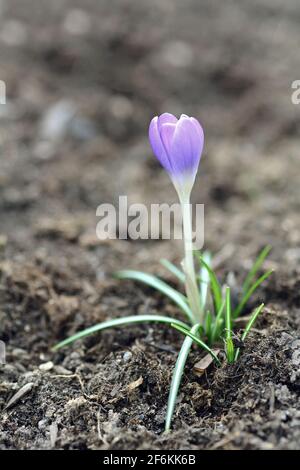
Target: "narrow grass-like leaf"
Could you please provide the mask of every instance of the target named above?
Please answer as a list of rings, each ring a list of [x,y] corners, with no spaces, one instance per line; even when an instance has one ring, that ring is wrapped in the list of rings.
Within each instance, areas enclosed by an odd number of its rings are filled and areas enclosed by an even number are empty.
[[[223,324],[224,319],[223,318],[223,312],[225,307],[226,301],[226,299],[224,299],[214,321],[213,325],[212,334],[212,345],[216,339],[220,336],[221,332],[222,331],[220,331]]]
[[[161,259],[160,262],[163,266],[173,274],[180,282],[184,283],[185,281],[185,274],[175,265],[166,259]]]
[[[250,318],[246,326],[241,339],[244,341],[255,322],[259,314],[260,314],[264,307],[264,303],[263,303],[257,308],[256,308],[254,312]],[[239,347],[236,351],[235,357],[235,361],[237,360],[239,355],[240,350]]]
[[[202,309],[204,310],[206,305],[208,292],[209,287],[210,279],[209,273],[205,266],[201,266],[200,273],[200,296]],[[209,252],[205,252],[203,255],[204,260],[208,266],[211,266],[211,256]]]
[[[244,282],[243,287],[244,292],[245,292],[249,289],[250,285],[261,266],[266,258],[269,254],[272,248],[271,245],[267,245],[260,253],[248,274]]]
[[[232,326],[231,315],[231,304],[230,287],[227,286],[226,289],[226,314],[225,318],[226,332],[226,337],[227,339],[231,338],[231,330]]]
[[[218,364],[220,366],[220,362],[218,358],[211,348],[193,333],[189,330],[182,326],[177,324],[171,324],[172,327],[177,330],[189,337],[199,346],[205,350],[210,354],[212,355],[212,356]]]
[[[269,270],[258,279],[248,290],[243,296],[241,301],[235,310],[233,314],[233,318],[237,318],[254,292],[273,272],[273,270]]]
[[[170,317],[158,315],[134,315],[105,321],[83,330],[82,330],[68,338],[57,344],[52,348],[55,351],[59,349],[72,343],[77,340],[106,329],[140,323],[150,323],[148,322],[164,323],[170,325],[176,324],[177,325],[188,329],[190,327],[182,322],[178,320],[174,319]]]
[[[165,423],[165,431],[169,431],[171,424],[172,417],[174,412],[177,396],[187,358],[194,340],[187,335],[183,342],[182,346],[178,355],[176,363],[173,372],[171,384],[169,393],[167,409]],[[201,325],[197,324],[192,327],[190,331],[196,334],[200,326]]]
[[[114,275],[120,279],[127,279],[139,281],[150,286],[166,295],[175,302],[187,316],[192,324],[195,324],[193,314],[188,304],[185,296],[154,275],[152,275],[138,271],[132,270],[124,270],[123,271],[119,271]]]
[[[198,254],[200,263],[204,266],[207,271],[209,275],[212,293],[215,306],[215,311],[218,312],[222,304],[222,292],[221,287],[217,278],[213,270],[206,262],[201,255],[202,254]]]
[[[229,363],[232,363],[234,360],[234,347],[232,339],[232,327],[231,308],[231,304],[230,287],[226,287],[226,314],[225,318],[226,332],[225,346],[226,352],[226,356]]]
[[[205,321],[205,332],[207,339],[208,343],[211,344],[212,340],[212,315],[210,311],[207,311]]]
[[[264,303],[262,303],[254,312],[250,319],[249,320],[246,326],[242,336],[242,341],[244,341],[255,322],[258,316],[261,312],[264,306]]]

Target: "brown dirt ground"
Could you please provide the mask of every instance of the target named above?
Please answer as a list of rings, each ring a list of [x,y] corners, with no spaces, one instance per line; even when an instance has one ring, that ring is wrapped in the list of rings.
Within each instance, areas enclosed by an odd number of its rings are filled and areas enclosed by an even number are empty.
[[[0,338],[7,343],[7,364],[0,366],[0,449],[299,449],[300,435],[300,344],[299,117],[300,107],[291,104],[291,82],[299,78],[300,57],[298,52],[300,8],[297,1],[245,1],[217,2],[210,0],[136,1],[70,1],[13,0],[1,2],[0,29],[0,79],[7,83],[7,106],[0,105],[0,140],[1,156],[0,179]],[[205,204],[206,247],[216,253],[220,278],[233,272],[238,280],[243,278],[251,260],[267,242],[274,247],[267,265],[276,269],[271,281],[260,290],[249,309],[261,300],[266,303],[265,312],[250,335],[238,364],[209,370],[201,379],[194,375],[193,366],[202,354],[195,348],[188,361],[171,434],[162,434],[170,376],[183,337],[163,327],[145,326],[120,329],[96,335],[52,355],[51,345],[80,329],[110,317],[149,312],[179,315],[174,306],[150,289],[132,283],[112,280],[114,269],[136,267],[168,277],[158,263],[162,255],[177,263],[182,255],[176,242],[99,241],[95,238],[96,208],[101,202],[116,202],[120,194],[127,194],[131,202],[173,202],[176,196],[167,177],[151,155],[147,139],[147,125],[153,114],[166,110],[195,115],[202,121],[206,132],[206,147],[192,199]],[[49,127],[49,113],[58,102],[55,118],[64,118],[58,132]],[[27,383],[29,389],[12,407],[4,408],[12,396]],[[128,386],[141,377],[140,384],[133,390]],[[48,371],[42,368],[49,360],[54,363]]]

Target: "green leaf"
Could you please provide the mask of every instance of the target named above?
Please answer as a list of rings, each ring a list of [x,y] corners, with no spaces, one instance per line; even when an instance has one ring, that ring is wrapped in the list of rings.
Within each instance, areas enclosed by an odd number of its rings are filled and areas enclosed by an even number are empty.
[[[201,266],[200,273],[200,291],[201,305],[203,310],[204,310],[206,305],[208,292],[209,287],[210,279],[209,273],[205,266]],[[211,256],[209,252],[205,252],[203,255],[203,258],[205,262],[208,266],[211,266]]]
[[[264,261],[269,254],[272,248],[271,245],[267,245],[260,253],[257,258],[246,278],[244,282],[243,287],[244,293],[248,290],[251,283]]]
[[[246,326],[241,339],[244,341],[255,322],[258,316],[262,311],[264,307],[264,303],[263,303],[257,308],[256,308],[254,312],[250,318]],[[240,348],[239,347],[236,351],[235,358],[235,362],[238,358],[240,350]]]
[[[231,328],[232,330],[231,311],[231,302],[230,291],[230,287],[227,286],[226,289],[226,314],[225,318],[226,332],[226,338],[229,339],[231,338],[231,333],[232,335]]]
[[[233,318],[237,318],[244,308],[246,304],[252,295],[256,290],[273,272],[273,270],[269,270],[258,279],[248,290],[243,296],[241,301],[235,310],[233,314]]]
[[[201,255],[197,255],[199,256],[200,263],[204,266],[207,271],[208,272],[212,291],[215,308],[216,313],[220,308],[222,304],[222,292],[221,287],[217,278],[213,270],[206,262]]]
[[[258,316],[261,312],[264,306],[264,303],[262,303],[254,312],[248,322],[243,333],[242,337],[242,341],[244,341],[255,322]]]
[[[195,324],[193,314],[188,304],[185,296],[154,275],[152,275],[138,271],[132,270],[122,270],[124,271],[119,271],[114,275],[120,279],[127,279],[136,280],[148,285],[161,292],[170,298],[184,312],[189,319],[192,324]]]
[[[166,316],[156,315],[134,315],[105,321],[83,330],[77,333],[57,344],[52,348],[55,351],[77,340],[106,329],[123,326],[134,324],[151,322],[164,323],[170,325],[176,324],[177,325],[186,328],[190,327],[184,323],[180,321]]]
[[[226,338],[225,340],[226,356],[228,363],[233,363],[235,360],[235,351],[233,341],[231,337],[230,338]]]
[[[216,339],[220,336],[220,330],[222,326],[224,320],[223,319],[223,312],[225,307],[226,301],[226,299],[224,299],[214,321],[213,325],[212,336],[212,343],[214,343]]]
[[[225,318],[226,332],[225,346],[226,352],[226,356],[229,363],[232,363],[234,360],[234,347],[232,339],[232,328],[231,307],[230,287],[226,287],[226,314]]]
[[[173,372],[171,384],[169,393],[167,409],[165,423],[165,431],[170,431],[171,422],[175,407],[179,388],[187,358],[194,340],[187,335],[183,342],[182,346],[178,355],[176,363]],[[190,331],[196,334],[200,326],[201,325],[197,324],[192,327]]]
[[[221,364],[218,358],[211,348],[199,338],[192,333],[191,330],[186,329],[186,327],[182,327],[181,325],[175,324],[171,324],[172,327],[177,330],[189,337],[199,346],[208,352],[214,359],[218,364],[219,365]],[[199,330],[199,326],[198,324],[198,328]]]
[[[210,311],[207,311],[205,321],[205,331],[207,339],[209,343],[210,345],[212,341],[212,315]]]
[[[173,274],[180,282],[184,283],[185,281],[185,274],[175,265],[166,259],[161,259],[160,262],[163,266]]]

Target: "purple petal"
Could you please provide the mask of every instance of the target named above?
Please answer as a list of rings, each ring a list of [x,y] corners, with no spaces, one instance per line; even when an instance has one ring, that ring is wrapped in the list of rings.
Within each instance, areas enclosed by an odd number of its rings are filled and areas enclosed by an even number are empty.
[[[199,137],[203,142],[204,144],[204,133],[203,129],[198,120],[193,117],[190,117],[190,119],[193,123],[197,129],[198,131]]]
[[[184,174],[196,174],[204,144],[204,135],[201,126],[196,124],[197,121],[182,115],[178,121],[172,142],[172,146],[170,151],[172,158],[173,169],[177,175]]]
[[[176,128],[176,124],[166,123],[162,124],[160,128],[159,128],[161,139],[165,149],[166,153],[169,158],[172,167],[172,155],[170,154],[172,143],[173,138]]]
[[[165,150],[165,148],[162,142],[161,136],[158,129],[158,117],[156,116],[151,120],[149,128],[149,139],[152,150],[154,154],[160,162],[161,164],[169,173],[172,172],[172,168],[170,164],[169,158]]]
[[[178,119],[173,115],[169,113],[164,113],[158,117],[158,129],[161,130],[161,126],[168,123],[169,124],[174,124],[178,122]]]

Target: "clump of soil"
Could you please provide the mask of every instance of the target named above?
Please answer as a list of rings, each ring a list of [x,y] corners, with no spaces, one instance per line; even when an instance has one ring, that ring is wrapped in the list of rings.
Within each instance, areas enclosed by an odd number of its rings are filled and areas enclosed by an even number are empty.
[[[271,6],[267,0],[257,6],[237,4],[232,16],[224,6],[190,0],[187,7],[176,1],[174,10],[164,2],[121,2],[116,9],[112,3],[64,1],[55,0],[40,10],[38,0],[23,1],[11,0],[0,18],[5,33],[1,34],[1,79],[7,82],[8,102],[1,115],[1,152],[4,157],[0,171],[0,337],[6,344],[6,365],[0,365],[0,449],[299,449],[300,435],[299,385],[300,381],[300,271],[299,174],[298,109],[292,106],[285,89],[292,72],[300,69],[298,47],[296,0],[285,7]],[[266,267],[276,269],[272,279],[261,288],[247,310],[264,301],[267,307],[247,339],[239,361],[233,365],[212,366],[201,378],[192,369],[203,353],[195,347],[189,357],[170,434],[163,433],[166,404],[173,366],[183,338],[179,333],[162,326],[146,325],[107,331],[52,354],[51,347],[66,336],[108,318],[143,313],[180,314],[170,302],[147,287],[112,279],[113,270],[129,267],[157,273],[170,280],[158,262],[162,256],[179,263],[182,249],[173,241],[98,240],[95,235],[97,206],[103,202],[117,204],[118,195],[127,194],[130,202],[173,202],[176,197],[168,179],[152,156],[146,138],[148,121],[154,113],[167,110],[198,116],[205,127],[207,143],[201,166],[201,173],[193,191],[193,202],[205,203],[206,247],[214,252],[218,275],[225,280],[228,275],[240,283],[260,249],[269,242],[274,247]],[[279,44],[274,38],[274,27],[285,36]],[[24,81],[24,67],[31,72]],[[286,57],[280,67],[278,57]],[[266,84],[273,94],[265,93]]]

